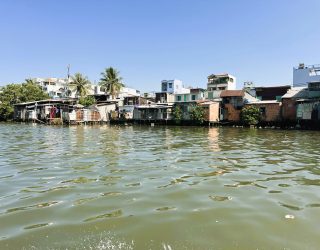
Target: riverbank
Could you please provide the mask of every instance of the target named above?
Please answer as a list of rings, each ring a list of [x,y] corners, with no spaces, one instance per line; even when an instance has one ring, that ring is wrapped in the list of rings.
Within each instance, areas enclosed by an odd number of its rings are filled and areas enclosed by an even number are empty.
[[[49,126],[63,126],[67,127],[72,126],[70,127],[79,126],[103,126],[107,125],[124,126],[142,126],[140,125],[148,126],[152,126],[187,127],[223,127],[244,128],[259,129],[282,130],[303,130],[320,131],[320,124],[307,123],[295,124],[297,125],[292,124],[284,123],[286,124],[278,123],[264,123],[255,125],[247,126],[237,123],[225,122],[227,123],[214,123],[204,122],[203,124],[199,124],[188,121],[186,122],[181,122],[177,123],[173,121],[136,121],[130,120],[128,121],[124,120],[118,121],[102,122],[86,122],[74,124],[66,124],[61,122],[48,124],[44,123],[32,122],[6,121],[0,121],[0,124],[39,124]]]

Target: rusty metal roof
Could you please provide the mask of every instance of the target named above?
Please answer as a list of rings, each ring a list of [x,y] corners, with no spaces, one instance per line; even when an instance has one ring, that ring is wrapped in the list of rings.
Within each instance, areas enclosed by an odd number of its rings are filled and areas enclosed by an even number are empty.
[[[221,98],[226,97],[243,97],[244,95],[244,91],[242,90],[223,90],[220,94],[220,96]]]

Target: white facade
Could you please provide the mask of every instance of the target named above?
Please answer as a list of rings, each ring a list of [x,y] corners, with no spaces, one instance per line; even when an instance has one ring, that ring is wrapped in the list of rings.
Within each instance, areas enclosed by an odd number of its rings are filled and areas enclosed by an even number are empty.
[[[184,88],[182,81],[178,80],[174,79],[176,80],[165,80],[161,81],[161,92],[164,92],[176,94],[185,94],[190,93],[190,89]]]
[[[93,85],[94,93],[94,94],[99,95],[105,94],[105,93],[101,87],[100,85]]]
[[[105,122],[110,120],[109,117],[109,115],[110,113],[115,111],[116,109],[116,104],[114,103],[100,103],[102,104],[97,104],[96,107],[98,110],[100,114],[101,120],[101,121],[105,121]]]
[[[62,78],[36,78],[34,79],[36,83],[36,84],[40,86],[44,92],[48,93],[49,97],[53,99],[61,98],[66,97],[70,97],[75,98],[76,96],[76,91],[69,86],[69,82],[68,79]],[[97,85],[90,85],[90,87],[88,90],[88,95],[91,95],[95,93]]]
[[[200,100],[204,100],[205,98],[205,92],[203,91],[198,91],[198,92],[183,94],[174,94],[175,98],[174,102],[195,102]]]
[[[140,91],[132,88],[126,87],[122,87],[118,95],[118,98],[130,97],[135,96],[139,97],[140,95]]]
[[[41,87],[44,92],[48,93],[51,98],[61,98],[66,96],[68,84],[68,80],[63,78],[34,78],[35,82]]]
[[[122,87],[120,91],[114,98],[118,100],[122,100],[126,97],[138,97],[141,95],[139,90],[134,89],[132,88],[126,87]],[[93,85],[93,93],[96,95],[102,95],[106,94],[101,86],[97,85]],[[109,94],[107,92],[107,95],[109,95],[108,100],[112,100],[112,96]]]
[[[320,82],[320,65],[313,65],[307,66],[303,64],[300,64],[297,68],[293,68],[293,87],[308,87],[308,84],[311,83],[315,83]]]

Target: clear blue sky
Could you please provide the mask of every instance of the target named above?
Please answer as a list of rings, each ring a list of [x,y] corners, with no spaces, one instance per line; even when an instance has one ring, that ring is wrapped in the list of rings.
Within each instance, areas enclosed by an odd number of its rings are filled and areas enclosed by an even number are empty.
[[[320,63],[320,52],[319,47],[320,1],[276,0],[261,1],[257,0],[162,0],[158,1],[148,0],[67,0],[0,0],[0,59],[0,85],[15,82],[20,82],[29,77],[66,77],[66,66],[71,63],[71,73],[80,72],[88,76],[92,82],[99,80],[101,71],[108,66],[114,66],[119,70],[127,85],[144,91],[159,90],[161,79],[181,79],[186,86],[205,87],[207,76],[212,73],[227,72],[236,76],[238,88],[242,87],[243,82],[249,80],[254,81],[257,86],[283,84],[292,84],[292,67],[301,62],[308,64]]]

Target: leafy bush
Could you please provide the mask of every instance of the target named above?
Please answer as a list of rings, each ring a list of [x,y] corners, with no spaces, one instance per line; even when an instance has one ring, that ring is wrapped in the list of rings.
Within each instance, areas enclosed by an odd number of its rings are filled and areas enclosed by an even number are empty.
[[[200,124],[202,124],[204,122],[205,116],[205,111],[203,107],[195,105],[196,106],[191,107],[190,112],[190,116],[191,120],[192,120],[197,123]]]
[[[172,113],[174,121],[177,123],[180,123],[183,117],[183,113],[181,107],[179,106],[175,106]]]
[[[95,104],[96,102],[95,98],[92,96],[88,96],[84,97],[80,97],[79,102],[80,104],[87,107],[88,106]]]
[[[240,115],[241,121],[246,125],[255,125],[259,123],[261,116],[259,108],[253,106],[250,106],[243,108]]]

